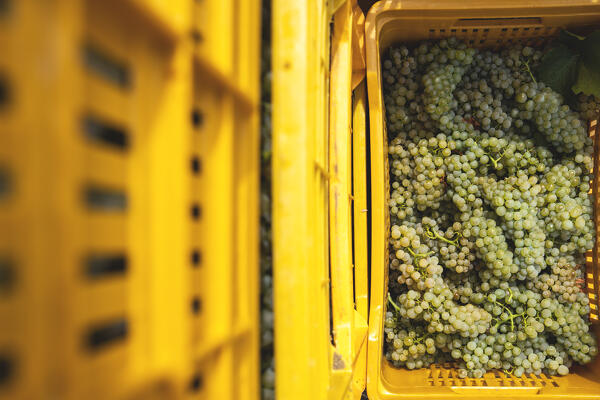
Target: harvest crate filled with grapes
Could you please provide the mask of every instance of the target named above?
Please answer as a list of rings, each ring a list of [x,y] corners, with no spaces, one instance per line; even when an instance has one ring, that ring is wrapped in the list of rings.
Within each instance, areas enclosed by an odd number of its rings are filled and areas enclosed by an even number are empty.
[[[368,396],[382,399],[395,394],[422,395],[422,387],[428,386],[438,395],[477,394],[511,387],[519,390],[504,393],[516,396],[538,393],[553,396],[565,391],[573,395],[600,396],[600,370],[597,360],[597,285],[594,162],[594,137],[600,104],[600,9],[590,3],[575,4],[569,9],[557,1],[542,9],[521,10],[502,3],[483,10],[481,5],[453,4],[442,10],[423,9],[415,2],[389,2],[376,4],[367,19],[367,54],[371,123],[371,146],[373,229],[372,288],[370,331],[378,337],[369,346],[369,372],[374,378]]]

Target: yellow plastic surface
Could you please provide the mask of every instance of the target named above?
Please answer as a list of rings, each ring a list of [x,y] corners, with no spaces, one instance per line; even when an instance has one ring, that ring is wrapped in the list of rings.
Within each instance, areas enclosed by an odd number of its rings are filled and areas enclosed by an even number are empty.
[[[357,215],[356,208],[366,209],[364,105],[352,107],[353,71],[358,78],[361,71],[353,70],[356,42],[356,26],[361,17],[356,11],[353,1],[329,3],[319,1],[303,4],[291,1],[275,0],[273,4],[273,217],[276,397],[283,399],[358,399],[364,388],[366,329],[367,268],[366,261],[366,215]],[[362,170],[353,178],[353,163],[362,164]],[[353,221],[361,226],[361,235],[353,235]],[[352,135],[353,117],[358,121],[354,125],[358,133]],[[362,148],[362,155],[353,152],[353,147]],[[353,375],[354,369],[362,367],[360,375]],[[362,178],[362,186],[354,183]],[[364,117],[361,127],[360,111]]]
[[[200,119],[191,135],[190,156],[200,158],[201,172],[192,181],[192,197],[202,210],[202,217],[197,225],[191,227],[194,246],[201,254],[201,266],[194,270],[191,288],[202,300],[201,316],[192,323],[192,354],[203,384],[199,397],[209,399],[259,399],[259,393],[259,305],[258,238],[259,137],[258,132],[260,45],[260,0],[240,2],[194,2],[195,7],[207,7],[203,13],[194,15],[194,27],[204,26],[211,20],[218,20],[224,23],[206,37],[207,44],[218,36],[221,43],[209,53],[198,52],[196,40],[192,37],[194,62],[193,111]],[[219,67],[222,59],[229,59],[234,68],[227,71]]]
[[[427,369],[411,371],[391,367],[383,357],[383,322],[386,303],[388,234],[389,230],[388,205],[387,143],[381,87],[380,54],[393,43],[456,36],[477,47],[498,47],[518,42],[527,43],[540,43],[564,28],[600,26],[600,5],[595,1],[565,1],[551,0],[533,4],[514,0],[489,2],[485,3],[473,0],[455,1],[423,1],[412,0],[400,1],[386,0],[375,4],[368,13],[365,29],[367,53],[367,81],[369,98],[371,175],[371,281],[367,372],[367,388],[369,399],[455,399],[472,398],[587,399],[600,399],[600,357],[590,364],[572,369],[572,373],[565,377],[527,376],[520,378],[497,372],[489,372],[481,379],[459,379],[450,367],[437,365]],[[598,243],[588,256],[587,287],[591,302],[593,327],[600,334],[598,320],[599,277],[598,264]],[[598,183],[596,177],[592,186],[597,210],[600,206],[597,194]],[[596,138],[598,129],[593,122],[591,132]],[[599,141],[595,141],[597,167]]]
[[[354,245],[353,249],[354,261],[354,291],[357,326],[357,337],[353,354],[355,360],[353,368],[353,393],[355,399],[360,399],[366,385],[366,333],[367,327],[365,323],[368,319],[368,251],[367,188],[366,137],[367,133],[366,108],[367,102],[366,83],[364,79],[354,91],[353,96],[353,123],[352,127],[353,177],[353,225]]]
[[[202,1],[217,7],[227,2],[232,10],[227,44],[233,67],[226,73],[214,66],[221,52],[198,54],[196,39],[188,34],[194,25],[193,10],[199,2],[191,0],[162,1],[156,0],[0,0],[0,170],[0,399],[248,399],[259,399],[258,245],[260,2]]]

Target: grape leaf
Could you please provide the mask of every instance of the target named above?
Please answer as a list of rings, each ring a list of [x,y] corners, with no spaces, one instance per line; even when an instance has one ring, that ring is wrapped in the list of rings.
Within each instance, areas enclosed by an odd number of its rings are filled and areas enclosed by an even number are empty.
[[[597,69],[593,69],[588,68],[586,63],[582,62],[579,66],[578,70],[577,81],[572,87],[573,92],[577,94],[579,93],[583,93],[587,95],[594,95],[600,99],[600,73]]]
[[[572,87],[576,82],[579,60],[580,56],[564,44],[559,44],[544,55],[538,70],[538,75],[540,79],[554,90],[562,95],[566,98],[572,97]]]
[[[563,44],[572,49],[579,49],[583,41],[584,37],[576,35],[570,32],[565,30],[561,30],[558,37],[559,42]]]
[[[596,31],[586,37],[581,43],[581,48],[583,59],[588,69],[594,69],[600,67],[600,31]]]

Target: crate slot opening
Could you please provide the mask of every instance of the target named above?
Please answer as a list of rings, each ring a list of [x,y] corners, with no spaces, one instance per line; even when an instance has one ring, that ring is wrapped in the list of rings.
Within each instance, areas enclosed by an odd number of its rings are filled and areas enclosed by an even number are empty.
[[[129,326],[128,322],[125,318],[121,318],[104,324],[98,325],[90,329],[86,335],[86,343],[88,348],[93,351],[99,350],[104,348],[111,344],[114,344],[125,340],[129,333]]]
[[[0,167],[0,201],[4,200],[4,199],[8,198],[12,188],[10,176],[8,171],[6,168]]]
[[[118,87],[125,89],[130,87],[132,79],[130,69],[124,62],[118,61],[96,46],[91,44],[88,44],[84,47],[83,54],[85,66],[90,70]]]
[[[0,295],[6,294],[10,292],[14,286],[15,278],[15,270],[11,261],[6,257],[0,256]]]
[[[0,354],[0,387],[8,383],[11,378],[14,374],[14,361],[10,356],[6,355]]]
[[[119,255],[93,255],[88,258],[86,262],[86,275],[91,279],[95,280],[107,277],[123,275],[127,272],[127,257],[123,254]]]
[[[92,210],[103,211],[126,211],[128,202],[126,193],[123,191],[94,186],[89,186],[85,191],[85,201],[88,208]]]
[[[128,133],[125,128],[108,122],[91,115],[87,115],[83,121],[83,128],[85,136],[92,141],[106,145],[119,150],[127,150],[129,143]]]

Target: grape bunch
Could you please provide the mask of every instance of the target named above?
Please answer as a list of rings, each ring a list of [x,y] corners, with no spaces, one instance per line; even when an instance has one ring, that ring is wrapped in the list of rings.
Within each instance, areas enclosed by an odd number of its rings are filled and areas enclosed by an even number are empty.
[[[544,298],[551,298],[555,296],[561,302],[568,303],[581,302],[585,303],[584,299],[585,295],[581,290],[584,280],[584,272],[581,265],[575,265],[562,258],[555,263],[551,265],[546,273],[539,275],[537,280],[528,282],[528,287],[534,287],[541,293]]]
[[[579,113],[581,119],[586,120],[592,120],[597,119],[600,114],[600,100],[592,95],[586,95],[582,93],[578,95],[577,102],[575,106],[576,111]]]
[[[389,144],[390,168],[392,178],[392,196],[391,203],[393,207],[392,214],[402,220],[408,210],[413,206],[422,211],[428,208],[439,208],[440,200],[443,196],[443,180],[444,176],[443,161],[444,154],[448,154],[455,145],[452,141],[448,142],[442,133],[436,137],[420,140],[417,144],[410,142],[406,148],[401,145],[402,137],[397,137]]]
[[[518,376],[529,374],[567,375],[572,365],[590,363],[598,351],[596,339],[590,328],[588,295],[584,290],[584,254],[596,241],[590,187],[593,147],[587,132],[587,120],[596,117],[600,102],[592,96],[578,96],[572,105],[535,77],[543,51],[520,45],[498,51],[473,49],[453,38],[389,48],[382,61],[383,92],[388,139],[390,236],[387,310],[384,325],[384,354],[394,367],[414,369],[447,362],[455,364],[460,377],[481,377],[489,370],[500,370]]]

